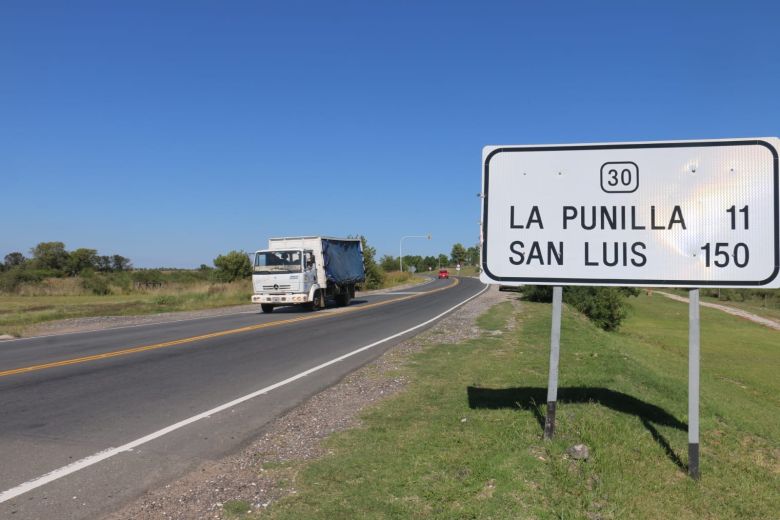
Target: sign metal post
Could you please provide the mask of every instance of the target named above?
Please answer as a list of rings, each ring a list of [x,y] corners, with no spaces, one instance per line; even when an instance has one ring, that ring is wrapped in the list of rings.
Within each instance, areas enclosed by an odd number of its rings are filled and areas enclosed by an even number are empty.
[[[699,385],[700,373],[700,322],[699,289],[691,289],[689,293],[689,350],[688,373],[688,460],[688,473],[693,479],[698,480],[700,475],[699,470],[699,405],[700,389]]]
[[[547,411],[544,429],[544,439],[552,439],[554,435],[555,423],[555,417],[557,397],[559,356],[560,346],[560,336],[562,305],[562,286],[553,286],[552,313],[551,336],[551,343],[548,386],[547,399]]]

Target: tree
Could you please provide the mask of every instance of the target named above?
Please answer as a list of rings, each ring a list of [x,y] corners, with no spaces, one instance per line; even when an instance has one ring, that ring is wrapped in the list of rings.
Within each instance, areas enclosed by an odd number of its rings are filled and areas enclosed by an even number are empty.
[[[449,258],[447,255],[443,254],[439,254],[437,258],[438,264],[439,267],[442,268],[446,267],[449,263]]]
[[[404,268],[407,272],[409,269],[409,267],[414,266],[417,272],[421,271],[423,267],[423,258],[418,255],[405,255],[403,258],[403,262]]]
[[[95,261],[95,267],[98,271],[103,272],[110,272],[112,269],[112,264],[111,257],[104,255],[96,256]]]
[[[433,256],[426,256],[423,260],[423,267],[427,270],[431,270],[438,267],[438,265],[437,258]]]
[[[397,258],[390,255],[383,255],[379,262],[380,267],[386,272],[394,271],[399,268],[399,263]]]
[[[118,272],[125,271],[131,269],[132,265],[130,259],[116,254],[111,256],[111,266],[113,271]]]
[[[466,250],[461,243],[457,243],[452,246],[451,256],[453,263],[462,264],[466,257]]]
[[[31,253],[36,266],[41,269],[49,269],[58,271],[62,271],[66,268],[69,257],[68,253],[65,249],[64,243],[60,242],[42,242],[31,249]]]
[[[27,258],[23,254],[19,252],[14,252],[7,254],[4,258],[4,264],[7,269],[15,267],[21,267],[27,262]]]
[[[384,281],[384,272],[380,269],[375,260],[376,249],[368,245],[367,240],[364,236],[360,235],[359,237],[362,244],[364,264],[366,279],[364,283],[365,288],[370,289],[375,289],[381,287]]]
[[[224,255],[219,255],[213,262],[216,268],[214,275],[217,280],[224,282],[231,282],[249,277],[252,271],[252,267],[247,253],[243,251],[238,251],[234,250]]]
[[[97,251],[93,249],[79,248],[69,253],[66,268],[67,273],[72,276],[78,275],[87,269],[93,269],[96,267]]]
[[[469,247],[466,251],[466,259],[470,265],[477,265],[479,258],[479,251],[477,246],[472,246],[474,247]]]

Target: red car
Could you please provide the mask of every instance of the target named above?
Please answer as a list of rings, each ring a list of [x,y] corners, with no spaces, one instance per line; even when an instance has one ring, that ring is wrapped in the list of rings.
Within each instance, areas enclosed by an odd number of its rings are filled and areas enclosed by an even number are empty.
[[[447,269],[440,269],[438,274],[438,278],[441,279],[447,279],[449,278],[449,274]]]

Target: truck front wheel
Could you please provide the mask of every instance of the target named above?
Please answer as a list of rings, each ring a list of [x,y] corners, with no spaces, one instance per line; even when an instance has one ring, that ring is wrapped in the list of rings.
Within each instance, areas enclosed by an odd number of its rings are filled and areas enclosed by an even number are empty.
[[[274,309],[274,305],[270,304],[261,304],[261,308],[263,313],[272,313]]]
[[[312,302],[308,302],[303,305],[303,308],[308,311],[314,311],[318,309],[319,307],[319,292],[315,291]]]

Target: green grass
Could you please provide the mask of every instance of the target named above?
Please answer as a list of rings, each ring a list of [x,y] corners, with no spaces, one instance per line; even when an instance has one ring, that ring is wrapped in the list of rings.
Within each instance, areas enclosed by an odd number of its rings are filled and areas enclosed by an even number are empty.
[[[740,290],[723,290],[724,298],[720,299],[716,296],[710,296],[706,295],[707,290],[701,290],[700,295],[701,301],[715,303],[744,310],[760,316],[778,321],[780,321],[780,300],[778,297],[778,289],[761,291],[751,290],[744,291]],[[666,292],[670,292],[684,297],[688,297],[688,291],[683,289],[661,289]],[[741,301],[737,298],[743,298]],[[759,291],[758,295],[754,294]]]
[[[780,308],[772,305],[775,303],[764,305],[763,300],[750,300],[742,302],[736,301],[722,301],[715,297],[705,297],[701,297],[701,301],[710,302],[741,309],[766,318],[772,319],[776,321],[780,321]]]
[[[87,294],[62,296],[56,295],[23,296],[13,295],[0,295],[0,334],[23,335],[30,327],[43,322],[71,318],[117,315],[137,315],[176,311],[185,311],[244,304],[250,303],[251,287],[249,281],[231,284],[217,284],[201,283],[166,289],[137,292],[129,294],[100,296]]]
[[[479,273],[478,268],[474,266],[463,265],[460,271],[457,271],[455,266],[447,267],[448,270],[451,276],[463,276],[478,277]]]
[[[225,502],[223,506],[223,510],[226,514],[227,518],[238,518],[236,519],[246,518],[246,514],[251,510],[251,506],[248,502],[241,500],[230,500]]]
[[[510,302],[505,302],[500,304],[493,306],[489,312],[478,317],[477,322],[478,326],[487,331],[494,331],[506,328],[508,321],[512,318],[514,309]]]
[[[420,276],[424,273],[413,274],[408,272],[391,271],[385,273],[385,277],[381,289],[391,288],[406,284],[415,283],[421,283],[427,280]]]
[[[330,456],[308,465],[300,465],[294,482],[297,493],[273,505],[261,518],[603,518],[691,519],[708,518],[777,518],[780,490],[780,333],[713,310],[702,308],[701,482],[687,479],[687,306],[664,298],[643,296],[631,300],[635,308],[620,333],[605,333],[566,307],[563,320],[558,419],[555,441],[541,440],[541,422],[545,409],[550,323],[550,305],[523,303],[522,312],[514,314],[506,304],[495,307],[478,321],[485,330],[505,330],[500,336],[488,334],[460,345],[436,345],[413,357],[403,371],[412,381],[407,391],[365,412],[362,427],[335,435],[327,441]],[[589,461],[570,461],[565,455],[566,448],[579,442],[590,446]],[[507,318],[516,320],[516,329],[506,331]]]

